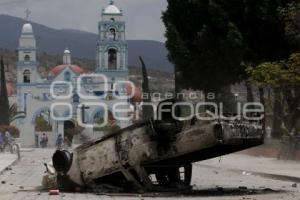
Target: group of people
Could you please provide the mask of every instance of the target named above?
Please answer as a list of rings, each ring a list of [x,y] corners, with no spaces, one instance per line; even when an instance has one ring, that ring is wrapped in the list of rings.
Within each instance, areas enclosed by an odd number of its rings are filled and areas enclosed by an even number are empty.
[[[60,149],[67,146],[71,146],[71,142],[70,141],[67,137],[63,138],[62,134],[59,134],[56,140],[56,141],[55,145],[57,149]],[[37,133],[36,136],[36,147],[47,148],[48,144],[48,137],[44,132],[40,138],[39,139],[39,135]]]
[[[9,131],[5,131],[3,134],[0,130],[0,151],[2,152],[7,148],[5,147],[11,146],[12,140],[12,139],[11,135]]]
[[[5,131],[3,134],[0,130],[0,152],[2,152],[4,151],[6,147],[10,147],[12,145],[13,139],[9,131]],[[63,138],[62,134],[59,134],[56,140],[56,142],[55,144],[57,149],[60,149],[64,147],[69,147],[72,145],[69,139],[66,137]],[[48,144],[48,137],[44,132],[40,138],[38,134],[36,134],[36,147],[47,148]]]
[[[59,134],[56,140],[56,147],[57,149],[61,149],[64,147],[62,146],[69,147],[72,145],[69,139],[67,138],[69,137],[65,137],[63,138],[62,134]]]

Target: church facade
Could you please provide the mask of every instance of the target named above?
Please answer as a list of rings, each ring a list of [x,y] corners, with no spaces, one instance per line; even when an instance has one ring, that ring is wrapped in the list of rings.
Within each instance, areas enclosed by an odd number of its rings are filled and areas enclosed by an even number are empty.
[[[17,95],[18,111],[26,112],[24,118],[17,121],[16,126],[20,129],[21,135],[21,145],[24,147],[32,147],[38,145],[38,138],[43,131],[39,130],[42,127],[37,127],[37,123],[46,124],[48,138],[50,146],[54,146],[56,138],[60,134],[64,135],[66,130],[71,127],[79,125],[84,128],[84,131],[92,135],[94,131],[95,125],[101,127],[104,121],[113,121],[121,128],[128,126],[130,121],[110,119],[114,117],[113,107],[117,104],[122,104],[123,109],[128,100],[126,88],[128,85],[128,50],[125,35],[125,23],[123,20],[123,11],[112,3],[102,10],[101,19],[98,25],[99,29],[99,35],[96,47],[97,51],[95,72],[87,74],[78,66],[72,64],[71,50],[65,49],[63,57],[63,64],[52,68],[47,77],[42,78],[38,72],[37,47],[32,25],[28,22],[23,25],[22,31],[19,42],[17,70]],[[127,116],[126,112],[122,112],[118,117]]]

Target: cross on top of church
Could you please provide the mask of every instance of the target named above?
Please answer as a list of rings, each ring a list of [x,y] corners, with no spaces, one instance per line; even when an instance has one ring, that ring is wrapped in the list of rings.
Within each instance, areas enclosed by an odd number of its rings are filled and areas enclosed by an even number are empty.
[[[29,21],[30,14],[33,13],[28,9],[25,10],[26,17],[26,21]]]

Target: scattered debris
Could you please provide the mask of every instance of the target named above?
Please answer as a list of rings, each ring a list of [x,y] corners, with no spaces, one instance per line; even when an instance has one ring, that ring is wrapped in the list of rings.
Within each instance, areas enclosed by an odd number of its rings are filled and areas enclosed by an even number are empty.
[[[4,170],[9,171],[13,170],[12,169],[11,167],[8,167]]]
[[[46,172],[47,174],[43,177],[42,181],[42,185],[44,189],[49,189],[47,190],[56,189],[58,188],[57,181],[56,179],[57,175],[53,166],[52,163],[44,163],[44,164],[46,168],[45,174]]]
[[[241,190],[248,190],[248,188],[244,186],[239,186],[238,188]]]
[[[297,188],[297,183],[295,183],[293,184],[292,185],[293,188]]]
[[[60,191],[58,190],[49,190],[49,195],[59,195],[60,193]]]
[[[1,181],[1,184],[6,184],[6,181]]]
[[[44,189],[54,189],[58,188],[57,185],[56,176],[46,175],[45,175],[42,180],[42,185]]]
[[[244,197],[241,199],[251,200],[252,198],[248,197]],[[253,199],[253,200],[254,200],[255,199]]]
[[[242,174],[248,176],[252,175],[252,173],[244,171],[243,170]]]

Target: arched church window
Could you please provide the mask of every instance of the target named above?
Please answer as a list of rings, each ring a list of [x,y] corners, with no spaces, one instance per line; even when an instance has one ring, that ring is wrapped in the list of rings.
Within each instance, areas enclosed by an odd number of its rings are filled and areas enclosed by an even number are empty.
[[[29,55],[25,55],[24,58],[25,61],[30,61],[30,56]]]
[[[65,72],[64,76],[64,80],[68,82],[71,81],[71,74],[68,70],[67,72]]]
[[[25,70],[23,74],[23,82],[26,83],[30,83],[30,79],[31,73],[29,70]]]
[[[116,36],[116,30],[114,28],[110,28],[112,29],[109,29],[109,33],[108,36],[109,40],[111,40],[115,41],[117,39]]]
[[[115,49],[109,49],[108,54],[108,69],[111,70],[116,70],[117,68],[117,50]]]

